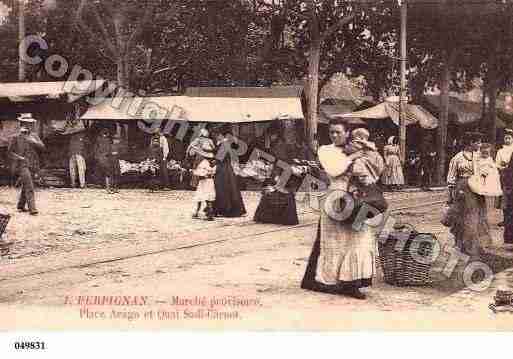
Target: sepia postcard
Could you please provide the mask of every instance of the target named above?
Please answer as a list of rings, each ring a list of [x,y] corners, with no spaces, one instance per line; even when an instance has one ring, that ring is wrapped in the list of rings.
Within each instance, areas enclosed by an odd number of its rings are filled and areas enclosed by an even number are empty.
[[[509,331],[513,329],[513,72],[513,1],[415,0],[0,0],[0,330],[7,332],[39,330],[323,331]],[[15,350],[45,350],[43,341],[19,341]]]

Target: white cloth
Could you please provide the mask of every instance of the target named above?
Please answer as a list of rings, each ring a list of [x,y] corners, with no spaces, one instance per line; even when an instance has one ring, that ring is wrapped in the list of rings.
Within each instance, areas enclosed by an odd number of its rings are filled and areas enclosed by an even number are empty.
[[[159,141],[160,145],[161,150],[162,149],[163,154],[163,158],[165,161],[168,157],[169,153],[169,144],[167,139],[164,135],[160,135]]]
[[[469,186],[473,192],[484,196],[493,197],[502,195],[502,190],[499,173],[496,164],[491,157],[485,159],[479,158],[476,162],[476,167],[473,176],[469,180]]]
[[[318,156],[322,166],[329,177],[334,179],[340,176],[345,173],[348,169],[352,162],[343,151],[343,148],[332,145],[321,146],[318,151]]]
[[[513,152],[513,145],[508,145],[510,146],[504,146],[497,152],[496,159],[496,163],[498,168],[502,170],[503,169],[505,169],[508,165],[511,159]]]

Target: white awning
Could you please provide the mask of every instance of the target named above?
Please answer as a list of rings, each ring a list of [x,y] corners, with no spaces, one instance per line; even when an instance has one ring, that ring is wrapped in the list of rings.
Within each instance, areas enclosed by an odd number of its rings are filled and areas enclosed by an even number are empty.
[[[204,122],[237,123],[270,121],[278,119],[304,119],[300,98],[241,98],[207,97],[168,96],[166,97],[156,97],[110,98],[99,101],[97,105],[91,107],[80,119],[91,120],[148,120],[157,119],[178,120],[194,122]]]
[[[13,101],[28,101],[27,97],[40,96],[45,96],[49,98],[57,98],[62,95],[66,94],[70,96],[70,100],[73,101],[86,94],[94,92],[104,84],[105,80],[93,80],[91,81],[77,81],[55,82],[32,82],[0,83],[0,97],[6,97]]]

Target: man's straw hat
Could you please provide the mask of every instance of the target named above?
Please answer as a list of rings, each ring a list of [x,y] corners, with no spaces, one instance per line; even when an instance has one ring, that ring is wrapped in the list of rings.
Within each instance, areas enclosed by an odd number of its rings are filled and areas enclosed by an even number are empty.
[[[21,122],[30,123],[35,123],[36,121],[32,116],[32,114],[28,113],[23,113],[18,116],[18,120]]]

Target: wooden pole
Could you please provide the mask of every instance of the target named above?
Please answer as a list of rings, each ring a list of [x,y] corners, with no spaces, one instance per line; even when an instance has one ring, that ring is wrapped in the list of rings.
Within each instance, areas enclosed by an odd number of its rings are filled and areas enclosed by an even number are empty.
[[[449,103],[450,105],[449,95],[451,75],[451,63],[452,65],[450,50],[443,49],[443,65],[440,87],[441,92],[440,97],[440,114],[438,130],[439,141],[438,142],[438,158],[437,179],[440,185],[445,182],[446,166],[447,156],[446,152],[447,144],[447,132],[449,117]]]
[[[18,12],[19,21],[18,22],[19,30],[18,28],[19,46],[19,81],[24,82],[26,78],[26,73],[25,64],[23,60],[23,51],[21,46],[26,36],[25,13],[25,5],[24,0],[18,0],[19,7]]]
[[[400,155],[401,161],[404,165],[406,157],[406,121],[405,116],[407,101],[406,78],[407,46],[407,5],[406,0],[401,1],[401,26],[400,49],[401,66],[400,69],[400,93],[399,116],[399,133]]]

